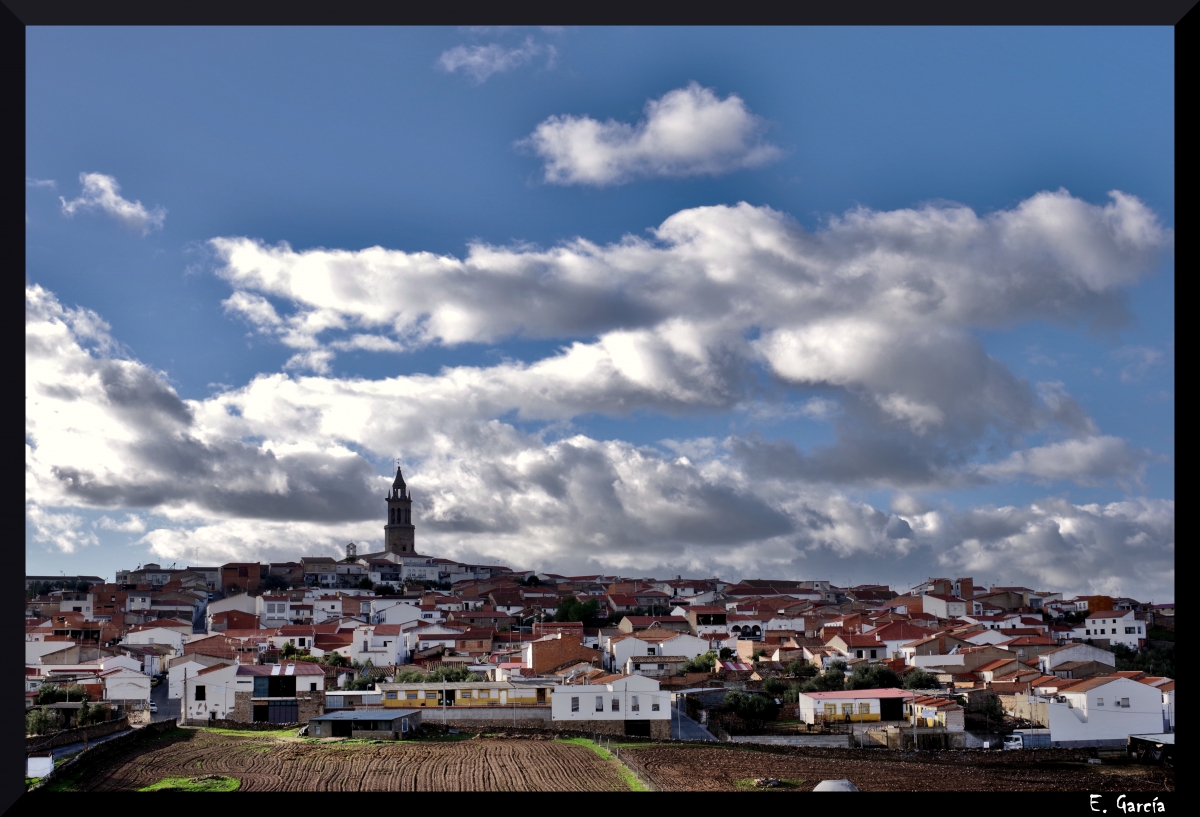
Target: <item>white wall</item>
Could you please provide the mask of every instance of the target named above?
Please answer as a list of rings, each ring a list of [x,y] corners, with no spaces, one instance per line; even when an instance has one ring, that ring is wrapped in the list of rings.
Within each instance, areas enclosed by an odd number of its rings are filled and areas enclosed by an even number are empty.
[[[194,678],[201,670],[206,669],[209,665],[190,660],[173,666],[168,669],[168,698],[175,699],[181,698],[183,690],[183,681],[186,673],[186,678]]]
[[[34,665],[39,663],[42,656],[50,653],[69,648],[74,646],[75,642],[60,641],[50,642],[40,641],[38,642],[25,642],[25,661],[26,665]]]
[[[149,700],[151,686],[149,677],[132,671],[125,671],[104,678],[106,697],[111,700],[128,699]]]
[[[146,630],[131,632],[126,635],[124,642],[128,644],[144,645],[155,644],[167,644],[173,646],[177,652],[181,651],[184,641],[184,637],[180,632],[162,627],[154,627]]]
[[[1048,709],[1052,741],[1100,741],[1125,739],[1128,735],[1161,732],[1163,725],[1162,693],[1153,687],[1126,679],[1119,679],[1082,693],[1062,695],[1072,704],[1050,701]],[[1127,697],[1131,703],[1128,708],[1115,706],[1116,700]],[[1103,699],[1104,706],[1098,705],[1098,699]]]
[[[190,719],[208,719],[211,713],[216,713],[216,718],[225,718],[234,710],[235,692],[238,688],[252,692],[253,677],[236,678],[237,665],[232,665],[194,678],[190,671],[186,684],[186,717]],[[198,686],[204,686],[206,700],[196,701],[196,694]],[[235,681],[249,681],[239,686]]]
[[[552,721],[623,720],[666,720],[671,717],[669,692],[659,691],[657,682],[642,676],[635,676],[653,683],[654,688],[622,688],[620,682],[614,685],[568,685],[555,687],[551,695]],[[572,698],[579,698],[579,711],[572,712]],[[601,700],[603,711],[596,711],[596,698]],[[618,702],[618,709],[613,711],[613,699]],[[635,696],[637,700],[638,711],[633,710]]]

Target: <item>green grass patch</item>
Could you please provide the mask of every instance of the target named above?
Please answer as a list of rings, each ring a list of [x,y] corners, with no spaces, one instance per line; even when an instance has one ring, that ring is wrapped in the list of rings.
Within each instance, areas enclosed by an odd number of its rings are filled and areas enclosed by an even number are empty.
[[[754,778],[747,778],[734,781],[734,785],[737,790],[760,791],[768,791],[793,790],[802,787],[806,781],[802,779],[789,779],[783,778],[779,779],[779,785],[774,787],[759,787],[754,784]]]
[[[616,763],[619,777],[631,791],[649,791],[648,787],[623,763],[617,757],[601,746],[589,739],[580,737],[554,739],[555,742],[582,746],[592,751],[604,760]]]
[[[1149,639],[1164,641],[1174,642],[1174,631],[1155,629],[1150,629],[1147,634]]]
[[[137,790],[140,791],[176,791],[197,792],[220,791],[236,791],[240,786],[240,781],[235,778],[220,776],[188,778],[179,777],[165,778],[149,786]]]
[[[207,732],[224,736],[236,737],[281,739],[300,739],[296,734],[296,729],[265,730],[244,730],[213,727],[200,727],[199,731]]]

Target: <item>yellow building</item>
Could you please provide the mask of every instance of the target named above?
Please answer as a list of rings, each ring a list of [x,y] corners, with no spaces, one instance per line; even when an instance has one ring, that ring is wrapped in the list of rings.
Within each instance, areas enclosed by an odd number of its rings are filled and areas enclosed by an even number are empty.
[[[382,706],[399,708],[452,706],[459,707],[475,707],[529,705],[549,705],[552,687],[487,681],[460,682],[396,683],[377,683],[375,688],[382,693]]]

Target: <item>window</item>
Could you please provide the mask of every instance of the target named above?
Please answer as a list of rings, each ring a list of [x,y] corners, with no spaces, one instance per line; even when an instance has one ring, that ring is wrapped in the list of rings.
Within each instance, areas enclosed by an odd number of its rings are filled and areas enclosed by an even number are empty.
[[[859,649],[860,650],[856,650],[856,657],[860,659],[864,657],[863,652],[863,650]]]
[[[477,697],[482,698],[490,698],[490,690],[480,690]]]
[[[600,712],[604,712],[603,700],[603,696],[595,696],[595,711]]]
[[[836,715],[837,711],[836,704],[824,704],[824,712],[826,716],[832,716]]]
[[[655,648],[652,646],[647,648],[647,655],[651,655],[651,656],[655,655]]]
[[[638,696],[632,696],[631,701],[631,711],[636,712],[640,711],[639,701]]]
[[[1126,708],[1130,706],[1129,699],[1127,698],[1121,698],[1120,701],[1120,707]]]
[[[1135,634],[1136,630],[1140,629],[1141,628],[1127,627],[1125,629],[1125,633],[1128,634]]]
[[[660,705],[656,698],[655,700],[652,701],[651,707],[651,711],[655,712],[660,711]]]
[[[613,697],[611,700],[611,711],[616,712],[620,711],[620,699],[617,697]]]
[[[437,697],[437,693],[435,692],[430,691],[425,694],[426,699],[436,699]]]
[[[870,657],[872,658],[876,658],[877,656],[877,650],[873,649],[870,652]]]
[[[461,697],[465,699],[472,697],[472,692],[468,690],[463,690],[465,691],[461,691]]]
[[[1091,630],[1089,629],[1085,629],[1085,635],[1091,635]]]
[[[310,682],[310,691],[318,691],[318,687],[317,682]]]
[[[1104,704],[1104,700],[1101,696],[1096,699],[1096,705],[1099,706],[1103,706]]]
[[[397,699],[397,693],[394,691],[387,691],[386,694],[386,699],[393,700]]]
[[[415,700],[418,696],[417,692],[406,692],[406,700]]]
[[[664,670],[665,668],[665,664],[657,664],[657,669],[660,670]]]
[[[848,715],[853,714],[854,708],[854,704],[842,704],[842,715]]]
[[[870,703],[859,703],[859,715],[870,714]]]
[[[571,713],[579,712],[579,706],[580,700],[577,696],[571,698]]]
[[[197,685],[195,688],[195,701],[206,701],[206,689],[205,685]]]

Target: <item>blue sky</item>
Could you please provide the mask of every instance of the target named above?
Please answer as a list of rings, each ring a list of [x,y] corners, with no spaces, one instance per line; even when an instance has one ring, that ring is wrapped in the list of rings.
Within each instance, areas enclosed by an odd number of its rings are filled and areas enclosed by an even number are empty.
[[[1164,596],[1173,593],[1173,33],[1169,28],[277,29],[29,28],[27,36],[27,273],[30,337],[62,339],[27,353],[27,570],[50,573],[69,561],[101,576],[137,562],[290,558],[381,538],[378,486],[399,454],[418,498],[418,544],[432,553],[554,570],[767,575],[904,582],[956,571],[983,580]],[[38,386],[78,378],[70,393]]]

